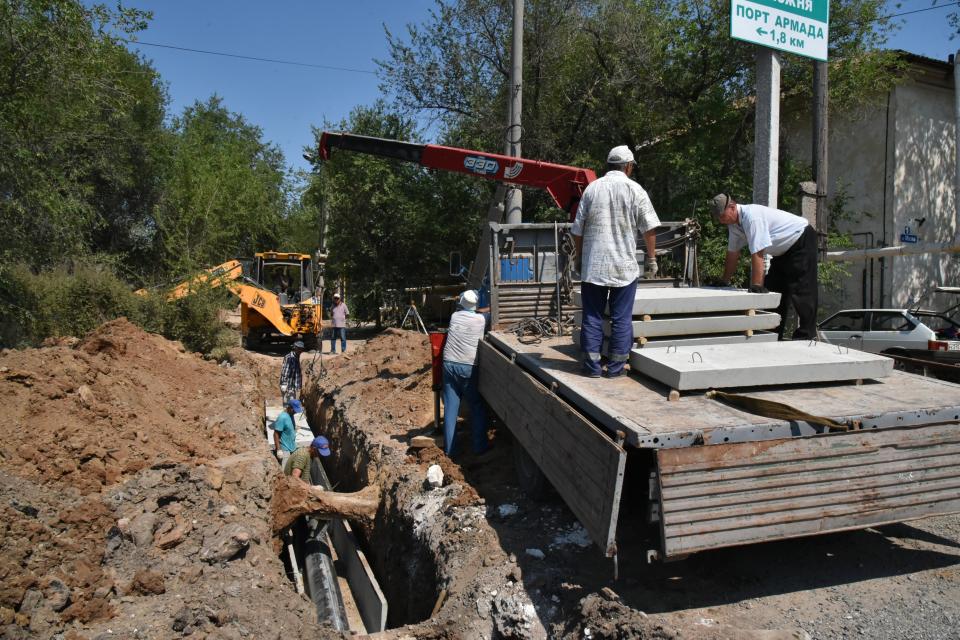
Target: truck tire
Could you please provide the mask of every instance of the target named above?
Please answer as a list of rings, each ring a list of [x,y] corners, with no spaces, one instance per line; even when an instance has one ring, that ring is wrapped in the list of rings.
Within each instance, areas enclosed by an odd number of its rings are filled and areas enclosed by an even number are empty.
[[[545,497],[550,486],[548,481],[533,459],[515,439],[513,443],[513,451],[514,465],[520,488],[526,496],[534,500],[539,500]]]

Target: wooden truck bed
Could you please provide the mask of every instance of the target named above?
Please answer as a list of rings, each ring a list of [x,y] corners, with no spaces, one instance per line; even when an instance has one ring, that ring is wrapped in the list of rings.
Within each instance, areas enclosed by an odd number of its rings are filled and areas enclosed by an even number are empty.
[[[714,548],[870,526],[960,511],[960,385],[895,371],[887,378],[862,382],[737,389],[737,393],[786,404],[802,411],[852,425],[850,432],[830,433],[808,422],[777,420],[741,411],[697,393],[683,394],[678,401],[668,401],[669,388],[636,374],[614,380],[582,377],[577,349],[569,337],[547,338],[526,345],[511,333],[491,332],[479,347],[480,392],[607,555],[617,554],[616,532],[627,446],[649,451],[651,470],[649,512],[661,536],[649,556],[666,558]]]

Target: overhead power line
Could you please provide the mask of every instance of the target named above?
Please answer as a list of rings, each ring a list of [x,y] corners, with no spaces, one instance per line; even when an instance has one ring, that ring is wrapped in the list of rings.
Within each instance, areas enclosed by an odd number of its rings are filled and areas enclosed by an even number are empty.
[[[260,57],[191,48],[171,45],[119,38],[120,40],[129,44],[149,46],[174,50],[239,59],[295,66],[329,70],[376,75],[375,71],[301,62]]]
[[[878,17],[876,20],[882,20],[887,19],[923,12],[956,6],[960,5],[960,1],[950,2],[951,3],[942,4],[920,9],[891,14]]]
[[[268,58],[208,50],[204,50],[186,47],[121,38],[117,38],[121,41],[135,45],[141,45],[187,52],[277,64],[346,72],[376,75],[376,71],[286,60]],[[919,9],[880,16],[870,22],[890,19],[923,12],[953,7],[960,6],[960,0]]]

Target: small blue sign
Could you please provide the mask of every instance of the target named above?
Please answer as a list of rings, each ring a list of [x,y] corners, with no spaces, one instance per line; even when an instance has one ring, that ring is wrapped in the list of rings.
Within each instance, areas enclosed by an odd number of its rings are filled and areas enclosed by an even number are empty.
[[[900,241],[903,243],[918,243],[918,236],[911,232],[911,228],[908,226],[904,228],[904,232],[900,236]]]

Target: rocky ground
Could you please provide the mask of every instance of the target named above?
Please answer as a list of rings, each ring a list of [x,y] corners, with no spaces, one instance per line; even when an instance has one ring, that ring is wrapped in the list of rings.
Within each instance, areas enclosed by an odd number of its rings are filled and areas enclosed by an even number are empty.
[[[219,366],[184,351],[182,347],[120,320],[106,324],[82,340],[66,340],[41,349],[6,351],[0,356],[0,428],[0,510],[0,636],[73,639],[206,637],[211,638],[274,638],[291,634],[321,637],[325,632],[313,622],[313,604],[293,592],[271,540],[268,520],[271,480],[278,467],[263,447],[258,369],[239,351],[237,364]]]
[[[376,483],[384,496],[375,521],[356,527],[390,605],[388,638],[743,638],[960,638],[960,517],[950,516],[862,531],[710,552],[669,564],[646,565],[642,518],[625,493],[620,522],[620,579],[614,582],[611,560],[604,558],[555,494],[537,502],[522,495],[513,472],[510,433],[493,425],[493,451],[478,458],[466,452],[450,461],[438,447],[410,448],[410,437],[432,431],[433,407],[427,338],[412,332],[389,330],[336,356],[304,355],[309,381],[305,396],[313,429],[330,437],[334,454],[325,462],[335,490],[353,491]],[[337,635],[316,622],[313,605],[296,594],[270,537],[270,494],[277,465],[264,449],[260,412],[264,394],[272,394],[279,357],[235,351],[232,364],[217,365],[118,320],[81,339],[0,354],[0,428],[6,429],[0,444],[0,637],[19,638],[317,638]],[[427,469],[435,463],[445,472],[442,486],[433,489],[425,482]]]

